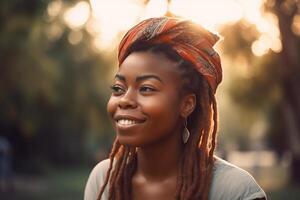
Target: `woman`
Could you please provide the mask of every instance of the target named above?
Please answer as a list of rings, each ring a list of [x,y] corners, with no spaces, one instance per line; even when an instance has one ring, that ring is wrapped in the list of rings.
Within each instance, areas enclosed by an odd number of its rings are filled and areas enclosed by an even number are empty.
[[[214,51],[213,46],[218,40],[218,36],[189,21],[173,18],[162,17],[148,19],[143,21],[128,31],[120,43],[118,56],[119,62],[119,68],[112,87],[112,94],[107,106],[107,110],[117,135],[109,159],[100,162],[91,173],[85,189],[85,200],[106,199],[162,200],[175,199],[185,200],[196,199],[225,200],[242,199],[266,199],[265,193],[257,184],[251,175],[239,168],[215,156],[214,151],[216,144],[217,122],[217,107],[214,94],[222,78],[221,62],[218,54]]]

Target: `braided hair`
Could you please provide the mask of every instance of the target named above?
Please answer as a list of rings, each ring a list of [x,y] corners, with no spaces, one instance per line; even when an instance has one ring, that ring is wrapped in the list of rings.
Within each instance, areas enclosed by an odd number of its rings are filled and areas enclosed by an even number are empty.
[[[183,156],[181,160],[179,173],[177,179],[177,187],[174,199],[179,200],[187,200],[196,199],[207,200],[208,198],[212,175],[212,171],[214,163],[213,153],[216,146],[217,126],[217,106],[215,97],[207,82],[200,73],[196,71],[191,63],[183,59],[173,50],[171,46],[164,44],[148,44],[145,42],[136,42],[129,50],[129,54],[133,52],[141,52],[141,51],[164,55],[169,59],[176,62],[182,76],[183,83],[179,95],[183,95],[186,93],[194,93],[196,97],[196,107],[188,118],[188,128],[191,134],[188,142],[184,145]],[[104,183],[101,187],[97,200],[100,200],[104,192],[105,188],[109,185],[109,200],[131,200],[131,181],[137,166],[137,153],[135,147],[129,147],[121,144],[115,139],[110,155],[110,163]]]

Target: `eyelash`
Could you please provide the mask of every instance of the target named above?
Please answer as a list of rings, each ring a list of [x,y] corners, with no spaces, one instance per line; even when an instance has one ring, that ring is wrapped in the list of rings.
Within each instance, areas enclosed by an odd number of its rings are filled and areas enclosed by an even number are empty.
[[[112,93],[119,95],[123,92],[124,92],[124,90],[121,86],[117,85],[113,85],[109,87],[112,89]],[[140,91],[143,92],[152,92],[157,91],[157,90],[151,87],[147,86],[142,86],[141,88],[140,86]],[[123,91],[120,91],[121,90]]]
[[[112,93],[117,94],[115,93],[119,93],[122,92],[118,90],[123,90],[122,87],[121,87],[118,85],[113,85],[111,86],[110,87],[112,91]]]
[[[140,90],[143,89],[150,89],[150,91],[148,92],[152,92],[157,90],[151,87],[146,86],[142,86],[140,89]],[[147,92],[146,90],[145,92]]]

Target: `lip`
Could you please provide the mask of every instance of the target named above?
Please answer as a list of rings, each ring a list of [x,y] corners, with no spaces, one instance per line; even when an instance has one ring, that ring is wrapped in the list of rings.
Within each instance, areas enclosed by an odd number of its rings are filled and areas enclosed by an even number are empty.
[[[137,127],[138,126],[142,124],[146,121],[146,118],[139,117],[131,115],[116,115],[114,118],[116,125],[117,129],[122,130],[126,130]],[[124,119],[133,120],[137,122],[137,123],[132,124],[124,125],[118,123],[118,119],[119,121],[120,119]]]
[[[146,121],[146,119],[144,118],[131,115],[116,115],[114,118],[114,119],[116,122],[121,119],[127,119],[137,121],[138,123],[142,123]]]

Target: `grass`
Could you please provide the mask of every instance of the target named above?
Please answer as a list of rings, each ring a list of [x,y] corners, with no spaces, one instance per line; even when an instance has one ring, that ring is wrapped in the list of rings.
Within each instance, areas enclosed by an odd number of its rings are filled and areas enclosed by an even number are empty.
[[[7,196],[0,195],[2,200],[66,200],[82,200],[84,191],[85,184],[91,169],[85,168],[78,168],[74,169],[66,168],[64,169],[58,169],[52,170],[46,174],[42,176],[34,176],[18,175],[14,183],[14,191],[10,192]],[[290,186],[286,187],[282,187],[274,189],[269,188],[267,192],[268,199],[275,200],[287,199],[292,200],[300,199],[300,193],[299,186]]]
[[[289,200],[299,200],[300,198],[300,191],[299,186],[290,186],[285,188],[284,188],[274,191],[267,192],[268,199],[273,200],[280,200],[284,199]]]
[[[90,169],[84,168],[78,169],[59,169],[53,170],[45,175],[36,177],[30,176],[19,175],[14,182],[14,195],[6,195],[8,196],[5,200],[41,200],[82,200],[86,181],[90,172]]]

